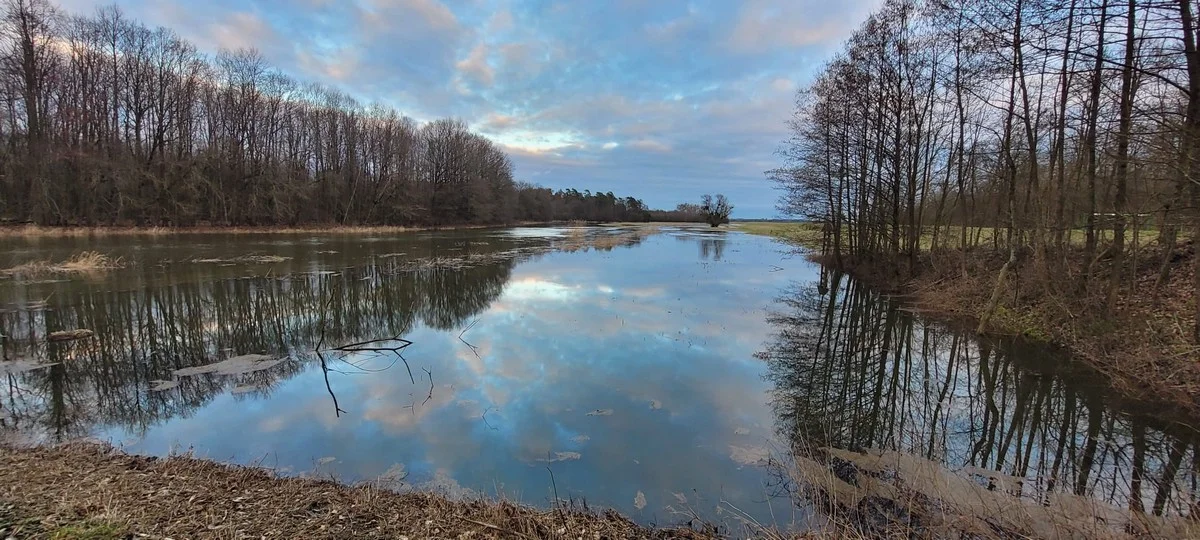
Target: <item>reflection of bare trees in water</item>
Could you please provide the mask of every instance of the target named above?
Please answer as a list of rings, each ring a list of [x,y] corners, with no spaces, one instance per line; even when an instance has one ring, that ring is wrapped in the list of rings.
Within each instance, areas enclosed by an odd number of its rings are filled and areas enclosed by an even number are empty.
[[[454,268],[429,268],[397,273],[390,258],[336,272],[190,281],[116,291],[113,283],[71,283],[55,289],[44,309],[19,309],[0,312],[0,333],[8,336],[3,347],[5,357],[58,363],[52,367],[5,375],[0,393],[0,427],[14,428],[59,440],[82,434],[92,425],[116,425],[135,431],[190,412],[236,384],[262,394],[321,359],[314,353],[323,334],[327,347],[408,333],[418,322],[442,330],[456,329],[499,297],[517,261],[511,257],[486,264]],[[173,370],[212,363],[230,356],[249,353],[288,356],[293,359],[269,370],[228,377],[209,374],[181,378],[177,387],[161,392],[150,392],[151,381],[171,379]],[[84,327],[96,331],[93,339],[64,343],[46,343],[43,337],[52,331]],[[369,358],[370,352],[354,351],[355,358]],[[370,369],[361,365],[342,365],[341,369]]]
[[[726,246],[727,240],[723,237],[705,238],[701,239],[699,243],[702,260],[712,260],[718,262],[722,260]]]
[[[779,302],[780,309],[769,318],[776,332],[773,342],[759,355],[769,363],[779,434],[799,452],[821,447],[894,450],[943,463],[952,470],[975,467],[1022,479],[1021,495],[1041,500],[1053,491],[1094,497],[1124,508],[1161,514],[1189,514],[1196,499],[1200,458],[1196,451],[1197,431],[1165,418],[1114,411],[1105,399],[1102,380],[1067,364],[1064,358],[1040,348],[1009,340],[984,341],[943,327],[926,325],[899,306],[838,273],[824,273],[817,284],[797,284]]]

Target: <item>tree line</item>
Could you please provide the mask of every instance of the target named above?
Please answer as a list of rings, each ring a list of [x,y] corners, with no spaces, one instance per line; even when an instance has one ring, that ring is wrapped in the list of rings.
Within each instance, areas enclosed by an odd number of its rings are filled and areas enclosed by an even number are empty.
[[[888,261],[914,272],[922,254],[991,246],[1003,261],[983,323],[994,308],[1005,280],[1017,269],[1067,293],[1083,292],[1111,310],[1120,294],[1157,293],[1178,274],[1194,296],[1200,284],[1200,261],[1193,248],[1200,237],[1200,59],[1194,1],[1162,2],[1146,0],[889,0],[858,29],[798,99],[790,137],[781,151],[788,164],[769,174],[782,187],[781,211],[824,223],[824,249],[838,262]],[[1200,315],[1190,335],[1200,343]]]
[[[309,223],[428,225],[576,219],[642,221],[650,218],[645,203],[631,197],[552,190],[515,182],[513,162],[499,146],[454,118],[420,124],[389,107],[363,104],[335,89],[293,79],[272,66],[255,50],[223,51],[209,57],[168,28],[148,28],[111,5],[88,17],[65,13],[46,0],[4,0],[0,32],[0,219],[51,225],[289,225]]]

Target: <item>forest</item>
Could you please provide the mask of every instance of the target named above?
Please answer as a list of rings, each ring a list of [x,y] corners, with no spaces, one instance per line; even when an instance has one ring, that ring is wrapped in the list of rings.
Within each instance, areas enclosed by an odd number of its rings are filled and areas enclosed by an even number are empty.
[[[907,277],[935,268],[953,282],[960,276],[987,274],[978,329],[983,331],[1009,300],[1034,295],[1033,303],[1071,325],[1084,316],[1144,310],[1138,328],[1167,316],[1175,321],[1155,328],[1184,359],[1200,345],[1200,318],[1194,296],[1200,281],[1200,259],[1193,250],[1200,233],[1200,65],[1194,3],[1139,0],[889,0],[863,23],[798,98],[790,136],[781,150],[786,165],[769,173],[781,189],[780,211],[821,223],[824,254],[841,267],[869,266]],[[1074,334],[1104,334],[1099,325]]]
[[[112,5],[88,17],[65,13],[47,0],[8,0],[3,4],[0,34],[0,220],[53,225],[187,226],[332,224],[405,225],[493,224],[551,220],[646,221],[651,212],[640,199],[586,191],[545,189],[514,180],[514,165],[502,148],[457,119],[441,119],[421,124],[382,104],[364,105],[339,90],[296,80],[273,67],[255,50],[224,51],[207,56],[168,28],[147,28]],[[698,216],[656,211],[659,219],[700,220]]]

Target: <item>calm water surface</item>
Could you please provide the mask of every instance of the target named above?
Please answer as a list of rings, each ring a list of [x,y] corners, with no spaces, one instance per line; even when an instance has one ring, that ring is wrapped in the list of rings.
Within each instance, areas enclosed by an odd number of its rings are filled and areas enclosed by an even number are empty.
[[[1026,496],[1061,490],[1164,513],[1186,513],[1197,492],[1195,431],[1162,415],[1140,414],[1109,398],[1100,381],[1051,351],[1007,341],[984,341],[923,320],[844,276],[828,273],[766,238],[693,227],[611,228],[533,228],[372,236],[298,235],[171,236],[2,241],[0,268],[38,259],[61,260],[85,249],[122,257],[128,267],[103,274],[0,280],[0,325],[7,364],[0,364],[0,425],[45,442],[93,436],[134,452],[160,455],[190,451],[201,457],[271,467],[281,472],[440,490],[454,496],[497,495],[545,506],[557,495],[617,509],[644,523],[679,523],[692,514],[731,525],[742,519],[803,528],[811,512],[786,496],[795,489],[764,463],[800,447],[885,448],[916,454],[956,468],[980,467],[1027,479]],[[285,361],[257,371],[179,376],[178,370],[248,355]],[[91,328],[95,339],[47,344],[49,331]],[[410,341],[400,352],[328,350],[335,346],[371,340],[374,348],[396,347]],[[11,360],[57,364],[18,370]]]

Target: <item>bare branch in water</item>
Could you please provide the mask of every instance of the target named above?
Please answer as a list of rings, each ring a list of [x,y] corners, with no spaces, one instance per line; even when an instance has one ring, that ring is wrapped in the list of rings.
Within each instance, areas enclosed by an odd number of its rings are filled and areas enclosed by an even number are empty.
[[[369,351],[392,352],[398,352],[413,344],[412,342],[397,336],[391,338],[387,338],[370,340],[335,347],[331,350],[346,352],[365,352]],[[389,342],[400,342],[400,345],[392,347],[378,346],[373,346],[375,345]]]
[[[478,319],[475,319],[465,328],[459,333],[458,339],[469,347],[473,352],[476,355],[477,359],[481,359],[478,349],[478,347],[468,342],[463,338],[464,334],[471,329],[478,323]]]
[[[318,349],[316,353],[320,361],[320,365],[321,365],[327,390],[332,398],[335,409],[335,416],[340,418],[340,414],[346,412],[339,407],[336,396],[331,387],[329,380],[329,369],[325,359]]]
[[[497,431],[499,429],[489,423],[486,417],[487,414],[493,406],[488,406],[482,414],[481,417],[483,421],[489,428],[493,430]]]
[[[430,388],[429,386],[429,391],[428,395],[426,399],[422,404],[423,407],[426,404],[432,399],[433,395],[434,385],[432,379],[432,375],[431,371],[425,368],[421,369],[426,372],[429,378]]]

